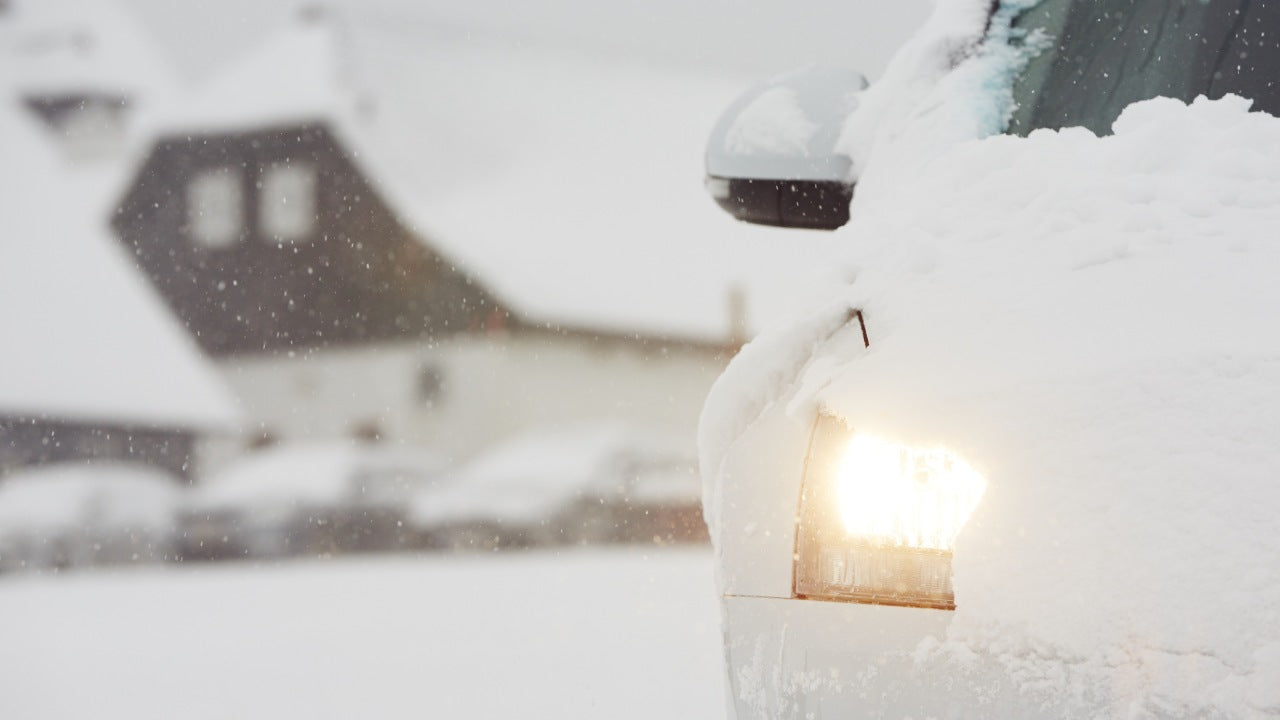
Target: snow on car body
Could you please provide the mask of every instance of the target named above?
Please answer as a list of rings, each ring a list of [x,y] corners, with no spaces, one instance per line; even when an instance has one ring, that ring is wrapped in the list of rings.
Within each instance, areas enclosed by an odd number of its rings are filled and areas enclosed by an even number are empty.
[[[1028,119],[1029,74],[1052,68],[1031,58],[1071,32],[1070,23],[1037,31],[1071,4],[1050,0],[1010,27],[1028,3],[948,2],[862,99],[844,134],[859,180],[839,262],[857,279],[831,304],[748,345],[712,391],[700,431],[708,522],[719,554],[731,701],[739,717],[1256,717],[1280,715],[1280,534],[1273,521],[1280,502],[1274,435],[1280,427],[1280,338],[1269,328],[1280,258],[1280,121],[1233,94],[1214,100],[1137,99],[1180,92],[1171,85],[1124,88],[1103,136],[1072,124],[1097,125],[1105,110],[1049,130]],[[963,529],[941,543],[860,531],[850,517],[869,508],[896,516],[898,530],[928,514],[936,527],[951,516],[856,490],[838,468],[866,437],[896,448],[899,459],[946,450],[948,462],[963,460],[985,479]],[[1277,29],[1273,7],[1233,16],[1238,3],[1173,3],[1164,30],[1200,42],[1190,23],[1234,17],[1266,38]],[[1111,20],[1112,38],[1090,38],[1100,59],[1122,42],[1149,58],[1196,66],[1173,47],[1142,39],[1144,24]],[[1251,60],[1218,34],[1237,80],[1212,94],[1249,90],[1239,77],[1275,70],[1274,51],[1255,41]],[[950,564],[949,588],[933,587],[927,561],[902,559],[916,551],[935,551]],[[813,554],[832,547],[855,571],[815,567]],[[1081,55],[1089,80],[1124,72]],[[840,509],[811,515],[806,501],[840,496]],[[824,592],[813,575],[849,580],[844,592]],[[1249,99],[1275,113],[1270,88]],[[940,475],[915,480],[917,487],[948,487]],[[1026,137],[1000,135],[1012,118]],[[874,561],[899,569],[892,572],[855,566]],[[857,556],[849,537],[874,549]],[[1109,4],[1077,3],[1083,15]],[[1150,2],[1124,8],[1140,17]]]

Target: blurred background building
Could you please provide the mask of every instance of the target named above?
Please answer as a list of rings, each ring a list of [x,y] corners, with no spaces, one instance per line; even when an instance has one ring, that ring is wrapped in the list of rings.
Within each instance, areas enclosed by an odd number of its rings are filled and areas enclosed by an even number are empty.
[[[729,359],[759,328],[801,311],[824,288],[850,273],[824,261],[827,236],[745,227],[723,216],[700,191],[702,143],[718,112],[756,76],[812,61],[849,63],[875,77],[895,45],[923,17],[927,2],[907,3],[872,29],[841,9],[757,3],[549,3],[229,2],[200,8],[155,0],[8,0],[0,3],[0,243],[0,338],[0,566],[416,548],[700,539],[694,439],[702,399]],[[777,30],[809,13],[832,13],[829,37],[794,37]]]

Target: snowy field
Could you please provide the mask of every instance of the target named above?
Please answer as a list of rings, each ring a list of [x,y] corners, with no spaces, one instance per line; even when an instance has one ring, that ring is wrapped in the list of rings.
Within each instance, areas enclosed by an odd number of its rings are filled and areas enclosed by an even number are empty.
[[[0,577],[0,718],[310,718],[719,718],[725,716],[720,643],[710,550],[633,548],[482,556],[367,558],[303,562],[274,567],[217,565],[107,572],[83,571],[61,577]]]

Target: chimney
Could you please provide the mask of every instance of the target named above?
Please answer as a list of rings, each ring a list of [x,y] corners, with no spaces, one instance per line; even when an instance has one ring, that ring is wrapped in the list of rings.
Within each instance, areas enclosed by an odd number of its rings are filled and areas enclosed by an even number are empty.
[[[355,28],[351,13],[345,11],[329,0],[314,0],[299,6],[297,17],[303,25],[315,28],[328,34],[332,65],[332,76],[327,78],[339,92],[345,95],[357,119],[362,123],[369,124],[376,118],[378,109],[377,98],[363,79],[356,44]]]
[[[739,348],[748,341],[746,309],[746,293],[740,284],[735,283],[729,287],[727,299],[728,319],[728,344],[734,348]]]
[[[324,22],[329,15],[330,11],[326,4],[321,2],[312,2],[301,5],[297,10],[298,16],[305,24],[313,24]]]

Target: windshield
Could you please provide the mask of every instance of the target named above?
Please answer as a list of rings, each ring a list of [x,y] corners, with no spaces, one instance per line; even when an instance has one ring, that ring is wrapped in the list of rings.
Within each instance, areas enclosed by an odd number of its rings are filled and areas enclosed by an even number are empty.
[[[1280,3],[1257,0],[1045,0],[1019,16],[1013,26],[1027,31],[1027,43],[1044,42],[1044,49],[1032,59],[1013,87],[1016,106],[1008,132],[1024,135],[1035,129],[1081,126],[1105,135],[1125,105],[1162,95],[1189,101],[1202,94],[1214,99],[1233,93],[1254,100],[1254,108],[1280,116]]]

